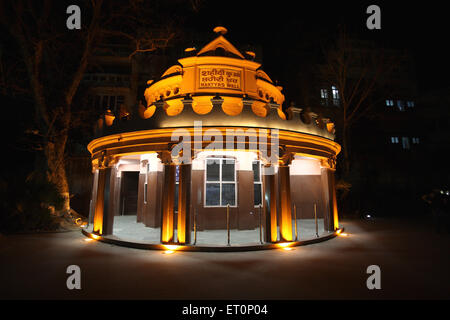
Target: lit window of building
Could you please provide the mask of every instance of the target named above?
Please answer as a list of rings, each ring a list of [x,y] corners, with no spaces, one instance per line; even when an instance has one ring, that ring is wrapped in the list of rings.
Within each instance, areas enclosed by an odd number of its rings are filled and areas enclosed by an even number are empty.
[[[392,144],[396,144],[400,142],[399,141],[398,137],[391,137],[391,142]]]
[[[394,101],[392,100],[386,100],[386,106],[394,106]]]
[[[205,200],[205,206],[212,207],[210,206],[222,207],[226,207],[227,205],[234,206],[236,205],[236,183],[235,160],[223,158],[212,158],[206,159]]]
[[[339,93],[338,89],[334,86],[330,87],[332,88],[332,92],[333,104],[337,106],[339,105]]]
[[[418,137],[413,137],[412,139],[412,143],[415,144],[419,144],[419,142],[420,142]]]
[[[329,90],[321,88],[323,89],[320,90],[321,101],[321,105],[327,105],[328,103],[328,91]]]
[[[407,106],[407,107],[411,108],[414,107],[414,101],[408,101],[406,102]]]
[[[397,106],[399,110],[400,111],[404,111],[405,109],[404,102],[400,100],[397,101]]]
[[[407,137],[402,137],[402,145],[403,149],[409,149],[410,147],[409,138]]]

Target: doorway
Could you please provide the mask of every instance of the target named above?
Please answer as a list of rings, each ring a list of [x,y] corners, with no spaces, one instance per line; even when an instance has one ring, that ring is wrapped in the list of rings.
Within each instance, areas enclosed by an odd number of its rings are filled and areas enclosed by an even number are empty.
[[[139,172],[130,172],[122,172],[121,184],[120,201],[120,215],[137,215],[138,190],[139,180]]]

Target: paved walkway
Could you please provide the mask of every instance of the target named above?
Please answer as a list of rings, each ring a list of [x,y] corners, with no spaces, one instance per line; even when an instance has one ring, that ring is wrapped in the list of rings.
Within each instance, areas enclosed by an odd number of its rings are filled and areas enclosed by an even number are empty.
[[[0,299],[258,299],[450,299],[450,235],[436,235],[425,221],[419,220],[381,220],[372,221],[347,221],[342,223],[351,236],[335,238],[326,242],[296,248],[290,251],[280,250],[223,253],[181,252],[166,254],[160,251],[148,251],[115,246],[95,241],[86,241],[81,232],[72,232],[51,234],[3,236],[0,240]],[[81,267],[82,290],[67,290],[66,285],[66,267],[74,264]],[[368,290],[366,286],[366,268],[373,263],[381,267],[381,290]]]

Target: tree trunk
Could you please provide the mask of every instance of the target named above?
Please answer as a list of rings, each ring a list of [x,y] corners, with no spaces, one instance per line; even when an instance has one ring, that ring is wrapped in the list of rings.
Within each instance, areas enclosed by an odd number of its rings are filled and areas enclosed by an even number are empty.
[[[67,138],[67,134],[62,137],[56,142],[48,142],[44,147],[45,154],[47,162],[47,177],[49,181],[55,184],[59,193],[63,197],[64,201],[62,211],[68,212],[70,209],[70,199],[69,186],[66,174],[65,163],[65,149]]]
[[[342,137],[343,141],[343,145],[344,163],[344,177],[348,177],[348,176],[350,172],[350,153],[349,149],[350,143],[349,130],[350,130],[349,126],[348,126],[344,124],[343,127],[343,133]]]

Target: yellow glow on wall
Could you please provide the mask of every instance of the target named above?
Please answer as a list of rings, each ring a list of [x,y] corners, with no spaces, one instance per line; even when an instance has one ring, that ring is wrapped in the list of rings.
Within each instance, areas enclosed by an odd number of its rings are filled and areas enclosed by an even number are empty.
[[[115,118],[114,114],[110,111],[112,110],[107,110],[106,114],[105,115],[105,122],[107,126],[111,126]]]
[[[173,221],[173,213],[171,214],[167,213],[163,218],[164,219],[162,228],[161,229],[161,239],[163,243],[168,243],[172,242],[174,238]]]
[[[93,232],[100,234],[102,234],[103,218],[103,214],[97,214],[97,212],[94,218],[94,223]]]
[[[333,209],[332,207],[333,213],[332,211],[333,216],[334,226],[334,230],[335,230],[339,229],[338,212],[336,195],[335,182],[334,175],[332,175],[332,179],[333,187],[332,194],[329,196],[332,196],[334,200],[333,201]]]
[[[281,106],[277,111],[278,115],[281,119],[286,120],[286,116],[282,110],[281,111]]]
[[[277,223],[277,219],[276,215],[271,215],[271,242],[276,242],[278,237]]]
[[[167,250],[171,250],[174,251],[178,249],[180,246],[178,245],[166,245],[168,244],[162,246]]]
[[[283,248],[291,246],[293,244],[290,242],[280,242],[282,243],[277,243],[276,245],[281,248]]]
[[[281,236],[283,240],[288,241],[292,241],[293,239],[292,229],[291,212],[283,211],[281,213]]]
[[[337,209],[337,205],[336,203],[332,206],[336,208],[333,209],[333,214],[334,228],[335,230],[339,228],[338,214]]]
[[[186,224],[183,218],[182,220],[180,215],[177,221],[177,234],[178,242],[183,244],[186,243],[186,234],[185,232],[186,228]]]
[[[144,112],[143,117],[144,115],[144,119],[148,119],[148,118],[152,117],[156,110],[156,106],[152,105],[148,107],[147,107]]]
[[[173,242],[174,238],[174,205],[175,183],[175,172],[176,166],[171,164],[169,165],[164,165],[164,171],[163,186],[164,190],[162,202],[161,232],[161,242],[165,243],[169,243]]]
[[[266,103],[259,101],[255,101],[252,105],[251,107],[254,114],[260,117],[266,117],[267,113],[267,110]]]
[[[175,116],[182,112],[184,106],[181,100],[182,99],[175,99],[173,100],[169,100],[165,101],[164,106],[165,111],[168,116]]]
[[[321,175],[321,172],[320,161],[314,158],[306,158],[304,157],[296,156],[294,160],[292,162],[290,168],[290,174],[293,175]]]
[[[88,145],[88,149],[91,153],[100,151],[100,149],[111,148],[120,141],[120,145],[128,142],[127,146],[131,146],[130,142],[134,140],[139,144],[139,140],[154,139],[158,139],[166,137],[170,141],[172,134],[175,129],[171,128],[163,129],[143,130],[130,132],[125,132],[118,134],[114,134],[98,138],[91,141]],[[340,152],[341,148],[339,144],[333,141],[328,139],[299,132],[291,132],[279,130],[279,140],[289,140],[291,144],[296,145],[299,143],[306,143],[316,145],[315,147],[309,147],[308,149],[319,151],[324,151],[323,146],[326,150],[330,150],[335,156]],[[185,128],[193,135],[195,135],[194,128]],[[226,129],[235,128],[230,126],[221,128],[222,132],[226,132]],[[312,157],[316,156],[313,154],[305,153],[305,155]],[[113,154],[119,155],[119,152]],[[306,148],[306,145],[301,147]],[[192,122],[190,124],[192,127]]]
[[[224,101],[222,105],[222,108],[225,114],[232,116],[234,116],[238,115],[242,112],[243,106],[242,99],[237,97],[224,97]]]
[[[280,208],[281,212],[280,217],[280,231],[281,237],[283,241],[293,241],[292,222],[291,200],[290,189],[290,183],[289,166],[285,165],[281,165],[278,167],[279,185],[280,191],[279,195],[280,203]]]
[[[334,123],[330,122],[326,124],[327,128],[327,129],[329,132],[333,132],[334,128]]]
[[[193,102],[192,107],[195,113],[203,115],[208,113],[212,110],[213,106],[211,102],[211,100],[212,96],[195,96],[197,97],[193,97]]]

